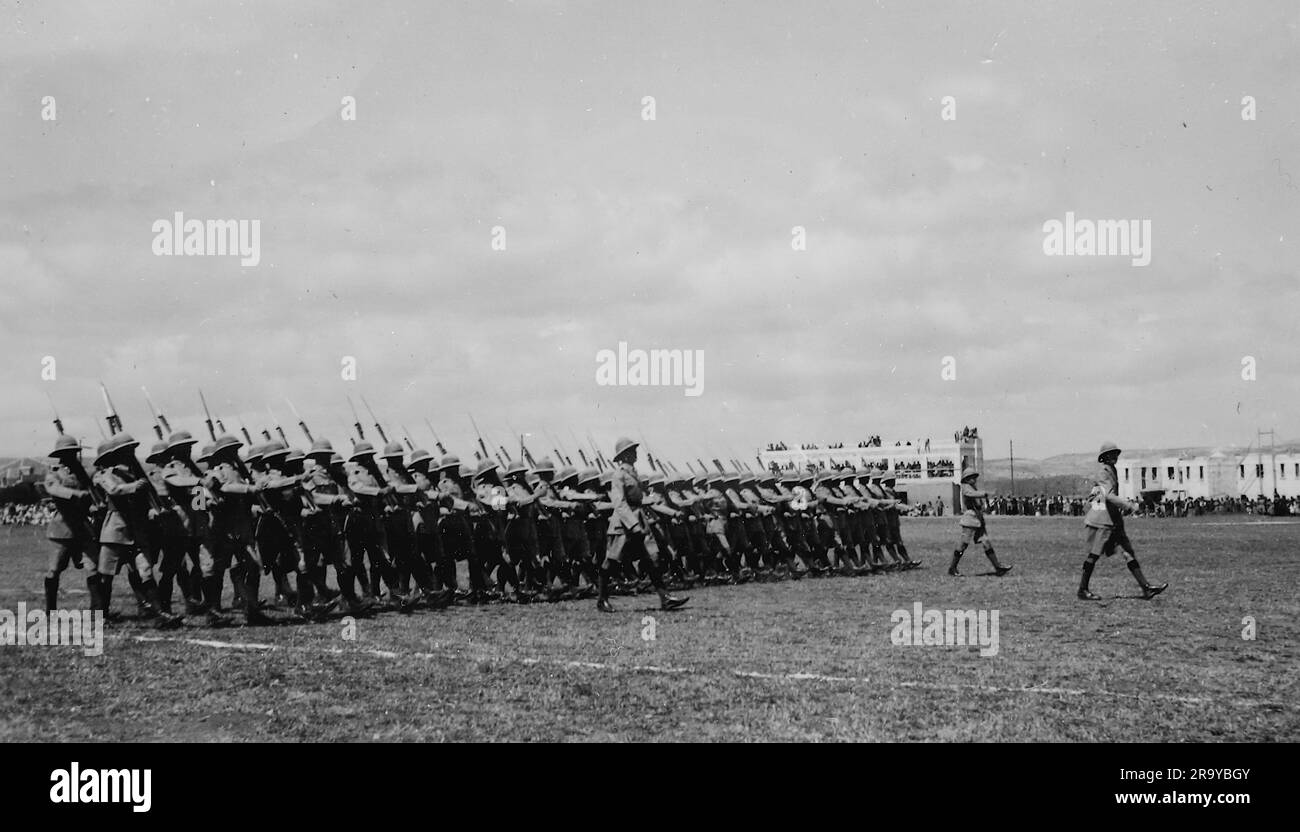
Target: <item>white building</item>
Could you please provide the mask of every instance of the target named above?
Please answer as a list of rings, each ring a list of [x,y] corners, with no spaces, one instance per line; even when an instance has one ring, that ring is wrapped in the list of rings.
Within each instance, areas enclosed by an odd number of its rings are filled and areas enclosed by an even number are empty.
[[[834,448],[820,447],[803,449],[796,445],[780,451],[759,451],[759,458],[767,469],[774,464],[784,471],[804,471],[811,467],[820,469],[841,467],[847,464],[856,467],[871,467],[892,473],[897,479],[896,490],[906,494],[908,502],[916,504],[942,497],[949,509],[957,503],[963,464],[982,473],[983,464],[982,439],[978,437],[957,442],[951,441],[930,441],[928,445],[885,445],[862,448],[844,443],[844,447]]]
[[[1129,499],[1137,499],[1143,491],[1164,492],[1156,497],[1164,500],[1204,498],[1273,496],[1274,490],[1283,497],[1300,496],[1300,454],[1294,451],[1237,453],[1219,450],[1208,456],[1177,456],[1121,458],[1117,465],[1120,495]]]

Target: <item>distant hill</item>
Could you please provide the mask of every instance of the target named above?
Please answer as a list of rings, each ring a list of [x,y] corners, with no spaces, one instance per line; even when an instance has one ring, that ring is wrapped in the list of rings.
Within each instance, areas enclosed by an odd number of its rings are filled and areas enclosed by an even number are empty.
[[[1042,459],[1016,458],[1014,462],[1016,479],[1065,475],[1089,475],[1096,464],[1096,451],[1077,453],[1056,455]],[[1122,453],[1126,457],[1168,456],[1207,456],[1219,450],[1227,454],[1241,455],[1258,451],[1259,447],[1223,446],[1193,446],[1172,448],[1125,448]],[[1011,464],[1010,458],[984,459],[984,477],[1009,477]],[[1276,443],[1272,450],[1277,453],[1291,453],[1300,451],[1300,440]]]

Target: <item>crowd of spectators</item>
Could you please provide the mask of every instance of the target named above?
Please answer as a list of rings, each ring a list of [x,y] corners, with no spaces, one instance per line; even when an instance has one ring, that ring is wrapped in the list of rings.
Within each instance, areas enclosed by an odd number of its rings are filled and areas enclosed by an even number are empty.
[[[43,501],[42,502],[25,504],[9,503],[0,506],[0,525],[7,526],[45,526],[54,515],[55,511],[52,501]]]

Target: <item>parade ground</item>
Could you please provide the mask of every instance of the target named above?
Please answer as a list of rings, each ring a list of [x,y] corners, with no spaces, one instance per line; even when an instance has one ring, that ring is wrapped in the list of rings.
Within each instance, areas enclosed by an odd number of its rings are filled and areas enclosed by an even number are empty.
[[[977,546],[966,553],[960,580],[945,574],[957,525],[954,518],[903,518],[903,537],[924,568],[900,573],[691,588],[686,609],[661,613],[654,595],[615,597],[616,615],[599,615],[592,600],[453,608],[261,627],[156,629],[139,620],[124,576],[113,603],[125,620],[106,626],[101,656],[70,646],[0,646],[0,741],[731,740],[1300,741],[1300,597],[1300,522],[1241,515],[1177,519],[1130,519],[1129,530],[1148,577],[1171,584],[1163,595],[1145,602],[1119,556],[1101,561],[1092,582],[1098,604],[1074,599],[1085,545],[1079,518],[988,517],[999,557],[1016,568],[996,579]],[[0,611],[39,607],[47,543],[37,528],[0,529]],[[974,611],[985,626],[979,644],[934,644],[906,627],[922,611]],[[84,571],[65,573],[61,606],[85,609]]]

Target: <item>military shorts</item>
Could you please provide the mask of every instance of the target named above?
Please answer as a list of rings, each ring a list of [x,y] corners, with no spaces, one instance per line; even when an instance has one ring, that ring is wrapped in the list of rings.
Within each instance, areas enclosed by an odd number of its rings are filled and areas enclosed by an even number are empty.
[[[1124,549],[1131,551],[1132,546],[1123,527],[1101,527],[1087,526],[1087,534],[1088,554],[1096,556],[1104,555],[1108,557],[1113,555],[1117,546]]]
[[[56,575],[66,570],[70,563],[75,563],[77,567],[81,569],[83,558],[88,558],[94,563],[96,551],[96,544],[89,540],[61,539],[51,541],[54,545],[47,562],[47,571]]]
[[[980,542],[983,539],[987,538],[987,529],[983,524],[978,527],[967,527],[963,526],[961,530],[962,532],[961,540],[962,544],[967,544]]]
[[[632,560],[649,555],[645,541],[645,532],[626,532],[618,534],[608,534],[606,544],[606,559],[621,563],[625,556]]]

